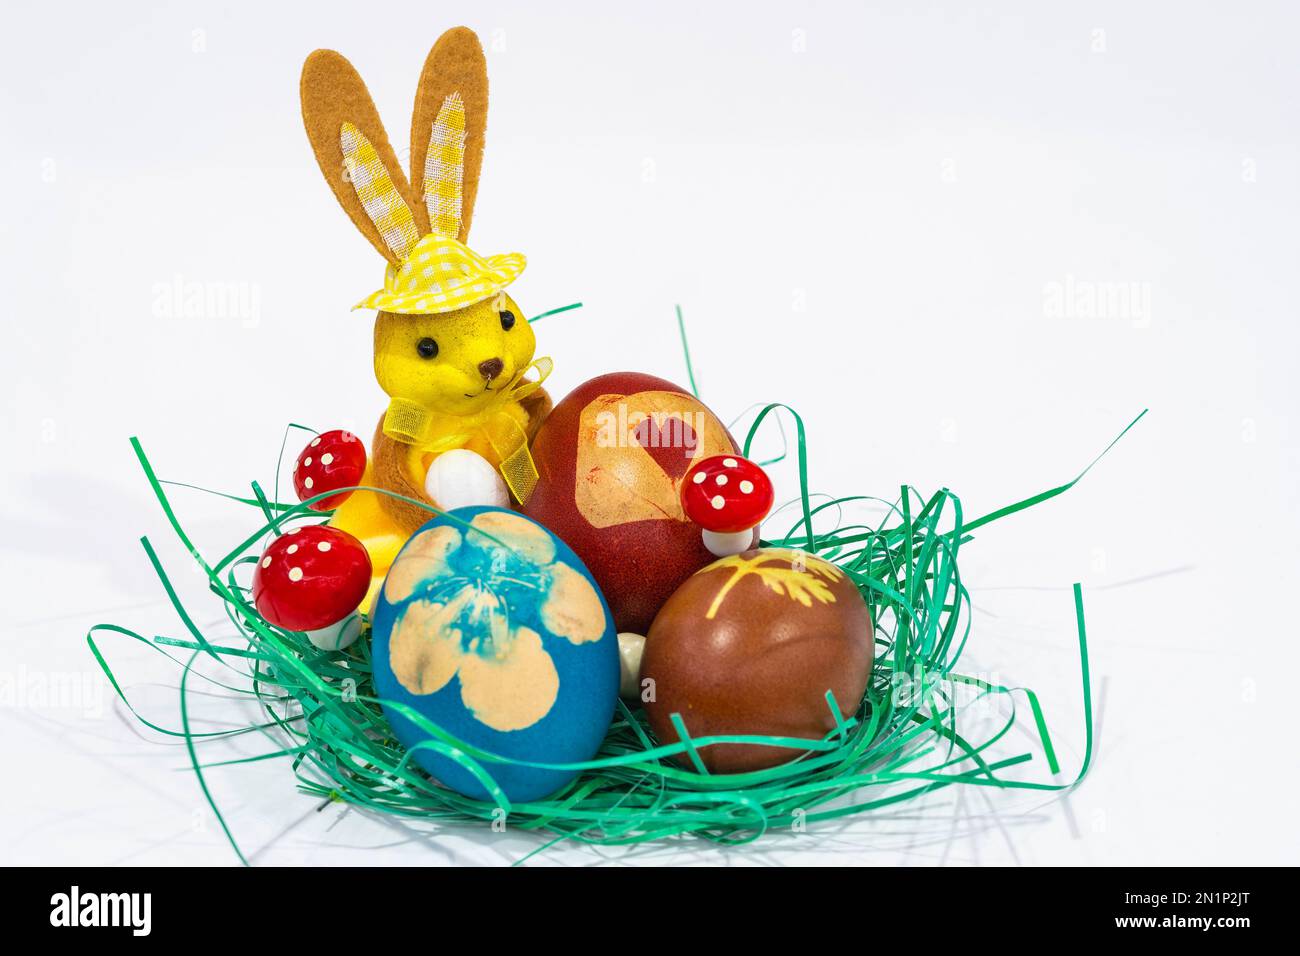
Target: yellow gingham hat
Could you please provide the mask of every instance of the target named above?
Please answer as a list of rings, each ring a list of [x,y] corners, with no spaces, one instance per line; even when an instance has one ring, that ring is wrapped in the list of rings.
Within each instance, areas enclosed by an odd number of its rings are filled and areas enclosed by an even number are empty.
[[[461,226],[465,120],[464,105],[458,92],[444,99],[431,132],[422,185],[432,231],[420,238],[414,215],[392,180],[377,151],[360,130],[350,122],[342,125],[340,138],[346,170],[363,207],[398,261],[386,269],[384,286],[354,306],[399,314],[439,314],[465,308],[498,294],[523,271],[527,259],[519,253],[481,257],[457,239]]]
[[[498,294],[523,271],[526,261],[522,254],[513,253],[482,258],[456,239],[430,234],[419,240],[406,259],[397,266],[390,264],[386,271],[384,288],[364,298],[354,308],[372,308],[395,314],[439,314],[464,308]]]

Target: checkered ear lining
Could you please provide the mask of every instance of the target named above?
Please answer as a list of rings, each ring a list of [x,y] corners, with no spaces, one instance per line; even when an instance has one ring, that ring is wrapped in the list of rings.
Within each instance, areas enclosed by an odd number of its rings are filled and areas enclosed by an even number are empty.
[[[345,122],[341,127],[340,139],[345,166],[350,180],[366,213],[378,230],[385,243],[399,260],[404,260],[420,239],[413,213],[398,190],[377,151],[361,131],[351,123]]]
[[[432,233],[449,238],[459,238],[462,219],[463,173],[466,133],[466,121],[463,101],[459,93],[455,91],[444,99],[432,128],[425,163],[423,179],[423,191]]]

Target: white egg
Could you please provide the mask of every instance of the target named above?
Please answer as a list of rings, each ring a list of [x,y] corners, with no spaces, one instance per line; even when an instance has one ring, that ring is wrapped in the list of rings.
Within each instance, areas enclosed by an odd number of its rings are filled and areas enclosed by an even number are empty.
[[[506,508],[510,506],[509,492],[500,474],[483,456],[467,449],[454,449],[442,453],[433,460],[425,481],[425,493],[442,510],[447,511],[469,506],[492,506]]]
[[[626,699],[634,699],[640,696],[640,668],[646,638],[639,634],[628,632],[620,632],[617,636],[620,661],[620,696]]]

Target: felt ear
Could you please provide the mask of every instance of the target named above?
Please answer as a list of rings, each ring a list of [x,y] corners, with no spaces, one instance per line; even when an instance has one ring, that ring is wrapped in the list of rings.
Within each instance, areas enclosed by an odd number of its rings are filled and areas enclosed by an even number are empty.
[[[482,163],[488,99],[487,68],[482,47],[476,34],[466,27],[456,27],[444,33],[430,51],[421,74],[414,107],[411,137],[411,180],[428,204],[420,209],[433,219],[439,215],[449,218],[454,211],[449,204],[441,202],[436,190],[430,191],[425,181],[426,167],[432,167],[433,183],[446,182],[451,171],[445,160],[457,152],[456,143],[447,144],[446,136],[459,134],[458,126],[462,121],[464,135],[460,179],[459,226],[453,237],[467,242]],[[459,94],[459,106],[448,98]],[[444,218],[444,226],[450,225],[450,219]],[[456,115],[463,109],[463,120]],[[439,123],[439,113],[445,122]]]
[[[346,58],[332,50],[316,50],[304,62],[300,86],[302,110],[306,131],[325,179],[356,227],[391,264],[401,259],[398,249],[407,240],[406,220],[418,235],[427,231],[427,221],[422,204],[414,201],[413,191],[408,184],[363,80]],[[390,183],[394,193],[381,198],[390,215],[387,237],[383,226],[370,214],[376,210],[372,199],[370,212],[358,191],[362,184],[353,180],[355,170],[368,160],[369,182]],[[344,146],[349,143],[355,152],[350,160],[345,159]]]

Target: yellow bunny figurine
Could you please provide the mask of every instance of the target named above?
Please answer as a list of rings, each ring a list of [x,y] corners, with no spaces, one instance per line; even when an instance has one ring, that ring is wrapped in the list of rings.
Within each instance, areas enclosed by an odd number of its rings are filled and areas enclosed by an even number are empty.
[[[412,123],[410,181],[404,176],[363,81],[348,61],[334,51],[318,50],[306,59],[301,80],[302,113],[322,173],[355,225],[388,262],[383,289],[368,296],[355,308],[375,308],[374,372],[391,402],[374,435],[369,466],[361,483],[434,504],[425,492],[427,471],[439,454],[454,449],[470,449],[498,469],[514,501],[525,501],[537,478],[527,445],[552,403],[540,385],[550,370],[550,359],[534,360],[535,336],[519,307],[504,290],[525,267],[522,254],[481,257],[465,246],[481,168],[487,105],[486,63],[477,35],[463,26],[446,32],[431,49],[420,78]],[[355,535],[367,546],[375,572],[368,604],[401,546],[430,515],[426,510],[382,493],[355,492],[337,509],[330,523]]]

